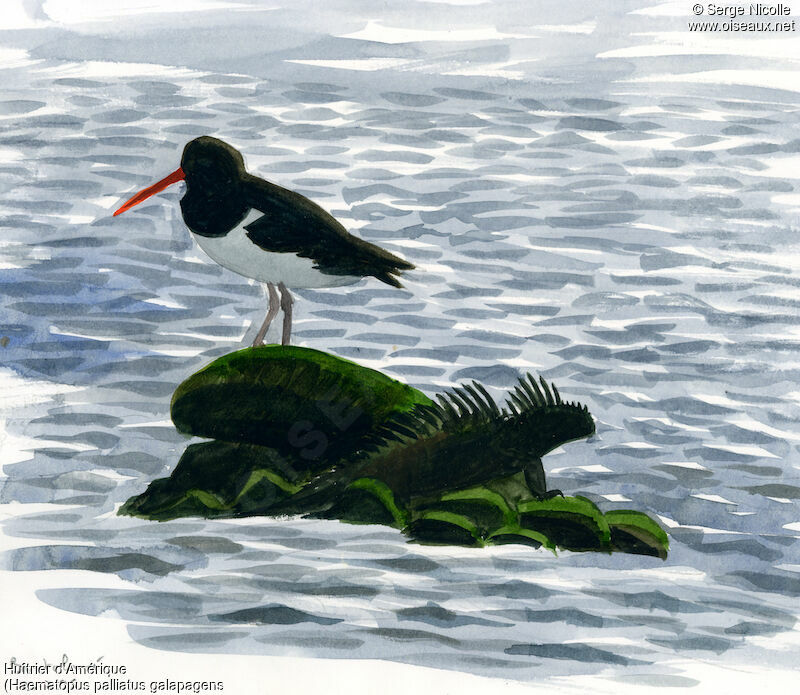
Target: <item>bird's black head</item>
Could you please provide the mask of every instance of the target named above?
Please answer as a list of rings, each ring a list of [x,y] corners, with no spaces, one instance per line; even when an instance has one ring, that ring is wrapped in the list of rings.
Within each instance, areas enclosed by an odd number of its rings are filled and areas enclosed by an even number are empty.
[[[179,168],[160,181],[136,194],[113,213],[115,217],[175,183],[185,180],[186,193],[180,202],[185,223],[195,233],[211,237],[224,236],[244,218],[249,208],[245,198],[245,182],[247,175],[241,154],[231,146],[216,138],[205,136],[190,141],[185,147]]]
[[[184,172],[187,188],[196,187],[207,190],[216,189],[227,189],[232,186],[237,186],[245,172],[244,161],[240,152],[221,140],[210,136],[202,136],[191,141],[185,146],[181,160],[181,168]]]
[[[193,232],[206,236],[223,236],[245,216],[247,209],[243,187],[246,171],[242,155],[233,147],[215,137],[203,136],[190,141],[184,148],[181,164],[186,183],[186,193],[180,202],[185,223]]]

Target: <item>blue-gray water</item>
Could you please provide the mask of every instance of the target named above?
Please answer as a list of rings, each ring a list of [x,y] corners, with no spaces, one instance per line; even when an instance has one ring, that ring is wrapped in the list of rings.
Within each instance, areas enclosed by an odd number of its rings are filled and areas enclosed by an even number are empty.
[[[60,609],[124,620],[133,639],[155,649],[391,660],[523,681],[559,674],[604,674],[610,679],[692,686],[691,661],[788,669],[794,660],[784,645],[799,615],[800,266],[797,235],[800,100],[783,54],[787,40],[737,36],[737,48],[688,35],[684,17],[627,13],[647,4],[629,1],[601,11],[589,3],[542,3],[539,17],[528,2],[467,5],[405,2],[390,8],[352,1],[273,3],[275,9],[223,10],[95,23],[47,22],[29,2],[30,27],[0,32],[0,341],[7,405],[1,502],[52,504],[33,513],[18,505],[2,527],[23,546],[4,555],[6,570],[77,569],[116,574],[130,583],[125,591],[82,587],[71,578],[37,598]],[[297,292],[295,342],[375,366],[432,394],[462,380],[477,379],[500,394],[528,370],[555,382],[564,397],[585,402],[597,421],[597,435],[545,457],[549,485],[594,499],[603,509],[636,508],[658,516],[671,535],[670,559],[547,552],[515,547],[468,550],[411,545],[393,529],[290,519],[151,523],[113,515],[120,503],[172,469],[188,442],[169,423],[169,399],[177,383],[214,358],[243,346],[250,321],[260,322],[267,305],[259,287],[208,262],[181,225],[175,189],[116,219],[109,214],[126,196],[176,168],[186,140],[212,133],[242,149],[250,170],[312,197],[357,234],[415,262],[401,291],[370,280],[350,288]],[[410,42],[398,42],[392,26],[415,29]],[[697,53],[669,49],[691,38]]]

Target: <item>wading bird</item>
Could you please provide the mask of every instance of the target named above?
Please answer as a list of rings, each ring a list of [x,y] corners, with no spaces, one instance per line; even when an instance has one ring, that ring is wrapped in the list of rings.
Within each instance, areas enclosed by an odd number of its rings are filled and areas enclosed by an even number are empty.
[[[201,249],[217,263],[243,276],[266,283],[269,302],[266,317],[255,338],[254,347],[262,343],[270,324],[281,308],[284,313],[282,344],[290,343],[293,298],[290,289],[335,287],[354,283],[369,275],[395,287],[401,286],[396,276],[414,266],[379,247],[351,235],[333,216],[305,197],[247,172],[240,152],[217,138],[202,136],[191,141],[185,146],[179,168],[160,181],[136,194],[113,213],[115,217],[178,181],[185,181],[186,191],[180,202],[184,222]]]

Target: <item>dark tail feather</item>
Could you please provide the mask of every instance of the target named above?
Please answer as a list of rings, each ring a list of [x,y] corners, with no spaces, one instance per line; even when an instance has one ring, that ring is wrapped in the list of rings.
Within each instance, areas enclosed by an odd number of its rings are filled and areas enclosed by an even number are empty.
[[[416,269],[414,265],[395,256],[390,257],[384,267],[374,273],[374,277],[387,284],[399,288],[404,287],[396,276],[400,274],[404,271]]]

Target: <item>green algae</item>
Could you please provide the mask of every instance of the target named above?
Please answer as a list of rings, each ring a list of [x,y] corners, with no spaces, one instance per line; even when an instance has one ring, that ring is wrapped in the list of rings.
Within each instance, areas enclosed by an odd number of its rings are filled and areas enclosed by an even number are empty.
[[[649,515],[633,510],[602,511],[587,497],[565,497],[547,489],[541,457],[556,447],[593,434],[595,425],[585,406],[563,402],[556,388],[530,376],[522,379],[501,408],[477,382],[439,397],[437,404],[418,391],[376,371],[323,352],[291,346],[267,346],[239,351],[218,359],[180,384],[172,400],[172,417],[180,432],[217,440],[188,446],[171,476],[153,481],[147,490],[125,502],[119,513],[162,521],[188,516],[211,518],[264,515],[275,516],[298,515],[393,526],[417,542],[478,547],[513,543],[556,550],[623,552],[666,558],[669,545],[666,533]]]
[[[243,350],[221,357],[184,381],[175,391],[171,404],[171,417],[177,429],[184,434],[224,441],[267,446],[294,460],[294,465],[310,470],[317,470],[358,450],[364,437],[398,413],[406,412],[421,404],[431,404],[430,399],[419,391],[379,372],[327,353],[303,347],[268,345]]]

